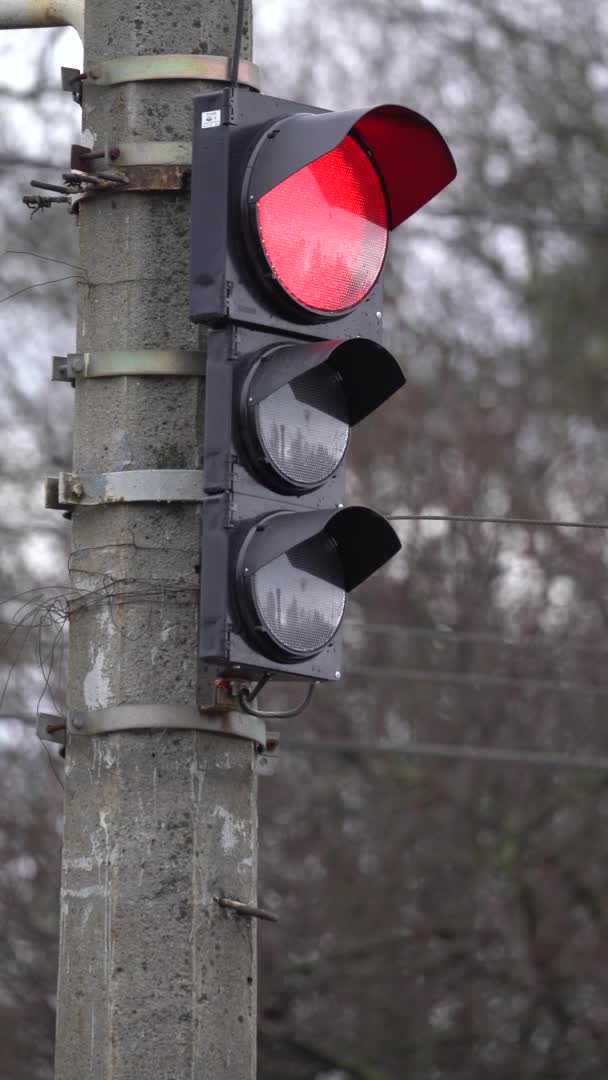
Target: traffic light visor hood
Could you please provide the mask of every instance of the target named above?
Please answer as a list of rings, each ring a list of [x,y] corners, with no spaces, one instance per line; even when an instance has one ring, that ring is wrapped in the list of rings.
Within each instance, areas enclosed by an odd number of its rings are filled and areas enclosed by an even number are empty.
[[[400,388],[405,380],[398,363],[388,351],[375,342],[360,337],[312,343],[286,343],[266,349],[252,365],[241,389],[241,431],[253,468],[276,490],[289,493],[314,490],[327,481],[343,462],[350,439],[350,430]]]
[[[427,203],[455,178],[456,167],[449,148],[435,126],[421,114],[401,106],[388,104],[365,110],[352,110],[334,113],[299,113],[278,121],[269,127],[260,141],[250,163],[248,199],[257,204],[261,198],[287,178],[338,147],[349,135],[369,153],[383,185],[387,208],[386,228],[391,231]],[[371,206],[378,225],[382,226],[380,207]]]
[[[366,507],[351,507],[335,511],[291,512],[276,512],[259,522],[245,540],[239,558],[241,565],[246,564],[248,576],[252,576],[278,558],[323,533],[335,546],[342,568],[344,591],[349,592],[363,582],[400,550],[401,544],[394,529],[383,516]]]
[[[255,373],[255,377],[247,388],[248,404],[255,405],[269,397],[282,387],[322,364],[327,364],[339,375],[347,408],[349,425],[355,425],[376,409],[405,384],[405,379],[398,362],[384,347],[375,342],[362,338],[352,338],[310,343],[286,343],[266,350],[260,357],[261,362]]]

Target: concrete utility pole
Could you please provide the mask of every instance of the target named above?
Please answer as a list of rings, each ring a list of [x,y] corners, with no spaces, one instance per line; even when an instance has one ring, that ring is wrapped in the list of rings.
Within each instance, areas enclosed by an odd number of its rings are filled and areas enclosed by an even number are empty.
[[[94,735],[70,734],[67,742],[56,1063],[56,1080],[249,1080],[255,1076],[256,992],[256,922],[218,904],[217,896],[256,903],[257,831],[255,748],[251,740],[179,727],[209,695],[209,676],[197,670],[199,519],[197,501],[94,502],[76,482],[73,493],[82,503],[74,509],[70,633],[69,714],[82,709],[84,718],[110,716],[133,705],[140,729]],[[78,348],[93,365],[102,353],[123,353],[117,364],[133,364],[132,354],[145,350],[180,351],[181,361],[190,372],[198,359],[185,354],[205,347],[188,318],[189,194],[163,188],[159,190],[114,191],[83,201],[80,210],[80,253],[86,280],[80,291]],[[193,374],[147,374],[77,378],[73,472],[96,475],[136,470],[193,470],[200,467],[203,379]],[[86,0],[84,72],[123,58],[201,55],[232,57],[237,12],[235,0],[136,0]],[[119,147],[117,165],[164,159],[149,144],[190,144],[192,96],[216,84],[185,77],[116,82],[89,76],[83,84],[83,141],[94,150]],[[246,12],[242,57],[251,55],[251,11]],[[164,156],[172,162],[185,152],[175,145]]]

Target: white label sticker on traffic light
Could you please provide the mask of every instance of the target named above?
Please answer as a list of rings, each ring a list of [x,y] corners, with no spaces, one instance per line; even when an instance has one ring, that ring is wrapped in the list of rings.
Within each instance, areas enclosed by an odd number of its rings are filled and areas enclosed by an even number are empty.
[[[201,113],[201,128],[204,129],[220,126],[221,122],[221,110],[214,110]]]

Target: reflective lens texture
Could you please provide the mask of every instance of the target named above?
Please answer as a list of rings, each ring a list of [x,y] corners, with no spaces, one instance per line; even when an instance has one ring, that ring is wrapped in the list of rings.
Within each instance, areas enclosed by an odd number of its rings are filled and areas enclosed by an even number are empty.
[[[325,535],[321,533],[277,558],[256,572],[251,582],[253,599],[260,620],[266,632],[281,648],[294,655],[307,656],[314,655],[327,645],[339,627],[344,614],[346,597],[342,566],[336,550]]]
[[[259,402],[255,409],[255,419],[257,435],[263,451],[272,467],[288,482],[312,488],[326,481],[338,467],[346,452],[350,431],[346,401],[339,376],[328,364],[321,364],[284,385]]]
[[[305,307],[324,312],[337,312],[348,310],[363,299],[374,285],[382,269],[388,239],[388,217],[385,195],[377,172],[364,149],[348,134],[337,147],[290,176],[260,198],[257,204],[259,233],[267,259],[282,288]]]

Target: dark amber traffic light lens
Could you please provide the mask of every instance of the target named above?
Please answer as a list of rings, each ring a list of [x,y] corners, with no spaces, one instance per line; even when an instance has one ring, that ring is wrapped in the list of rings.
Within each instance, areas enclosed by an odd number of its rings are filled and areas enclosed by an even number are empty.
[[[350,430],[347,403],[338,373],[327,365],[321,365],[306,372],[280,387],[257,404],[254,413],[257,438],[267,463],[279,478],[295,488],[312,489],[324,483],[335,471],[343,460],[349,442]]]
[[[383,268],[388,238],[388,213],[385,193],[378,173],[368,154],[352,135],[347,135],[338,146],[297,171],[260,197],[257,203],[257,223],[262,247],[275,278],[284,290],[301,305],[320,312],[337,313],[348,311],[364,299],[376,282]]]

